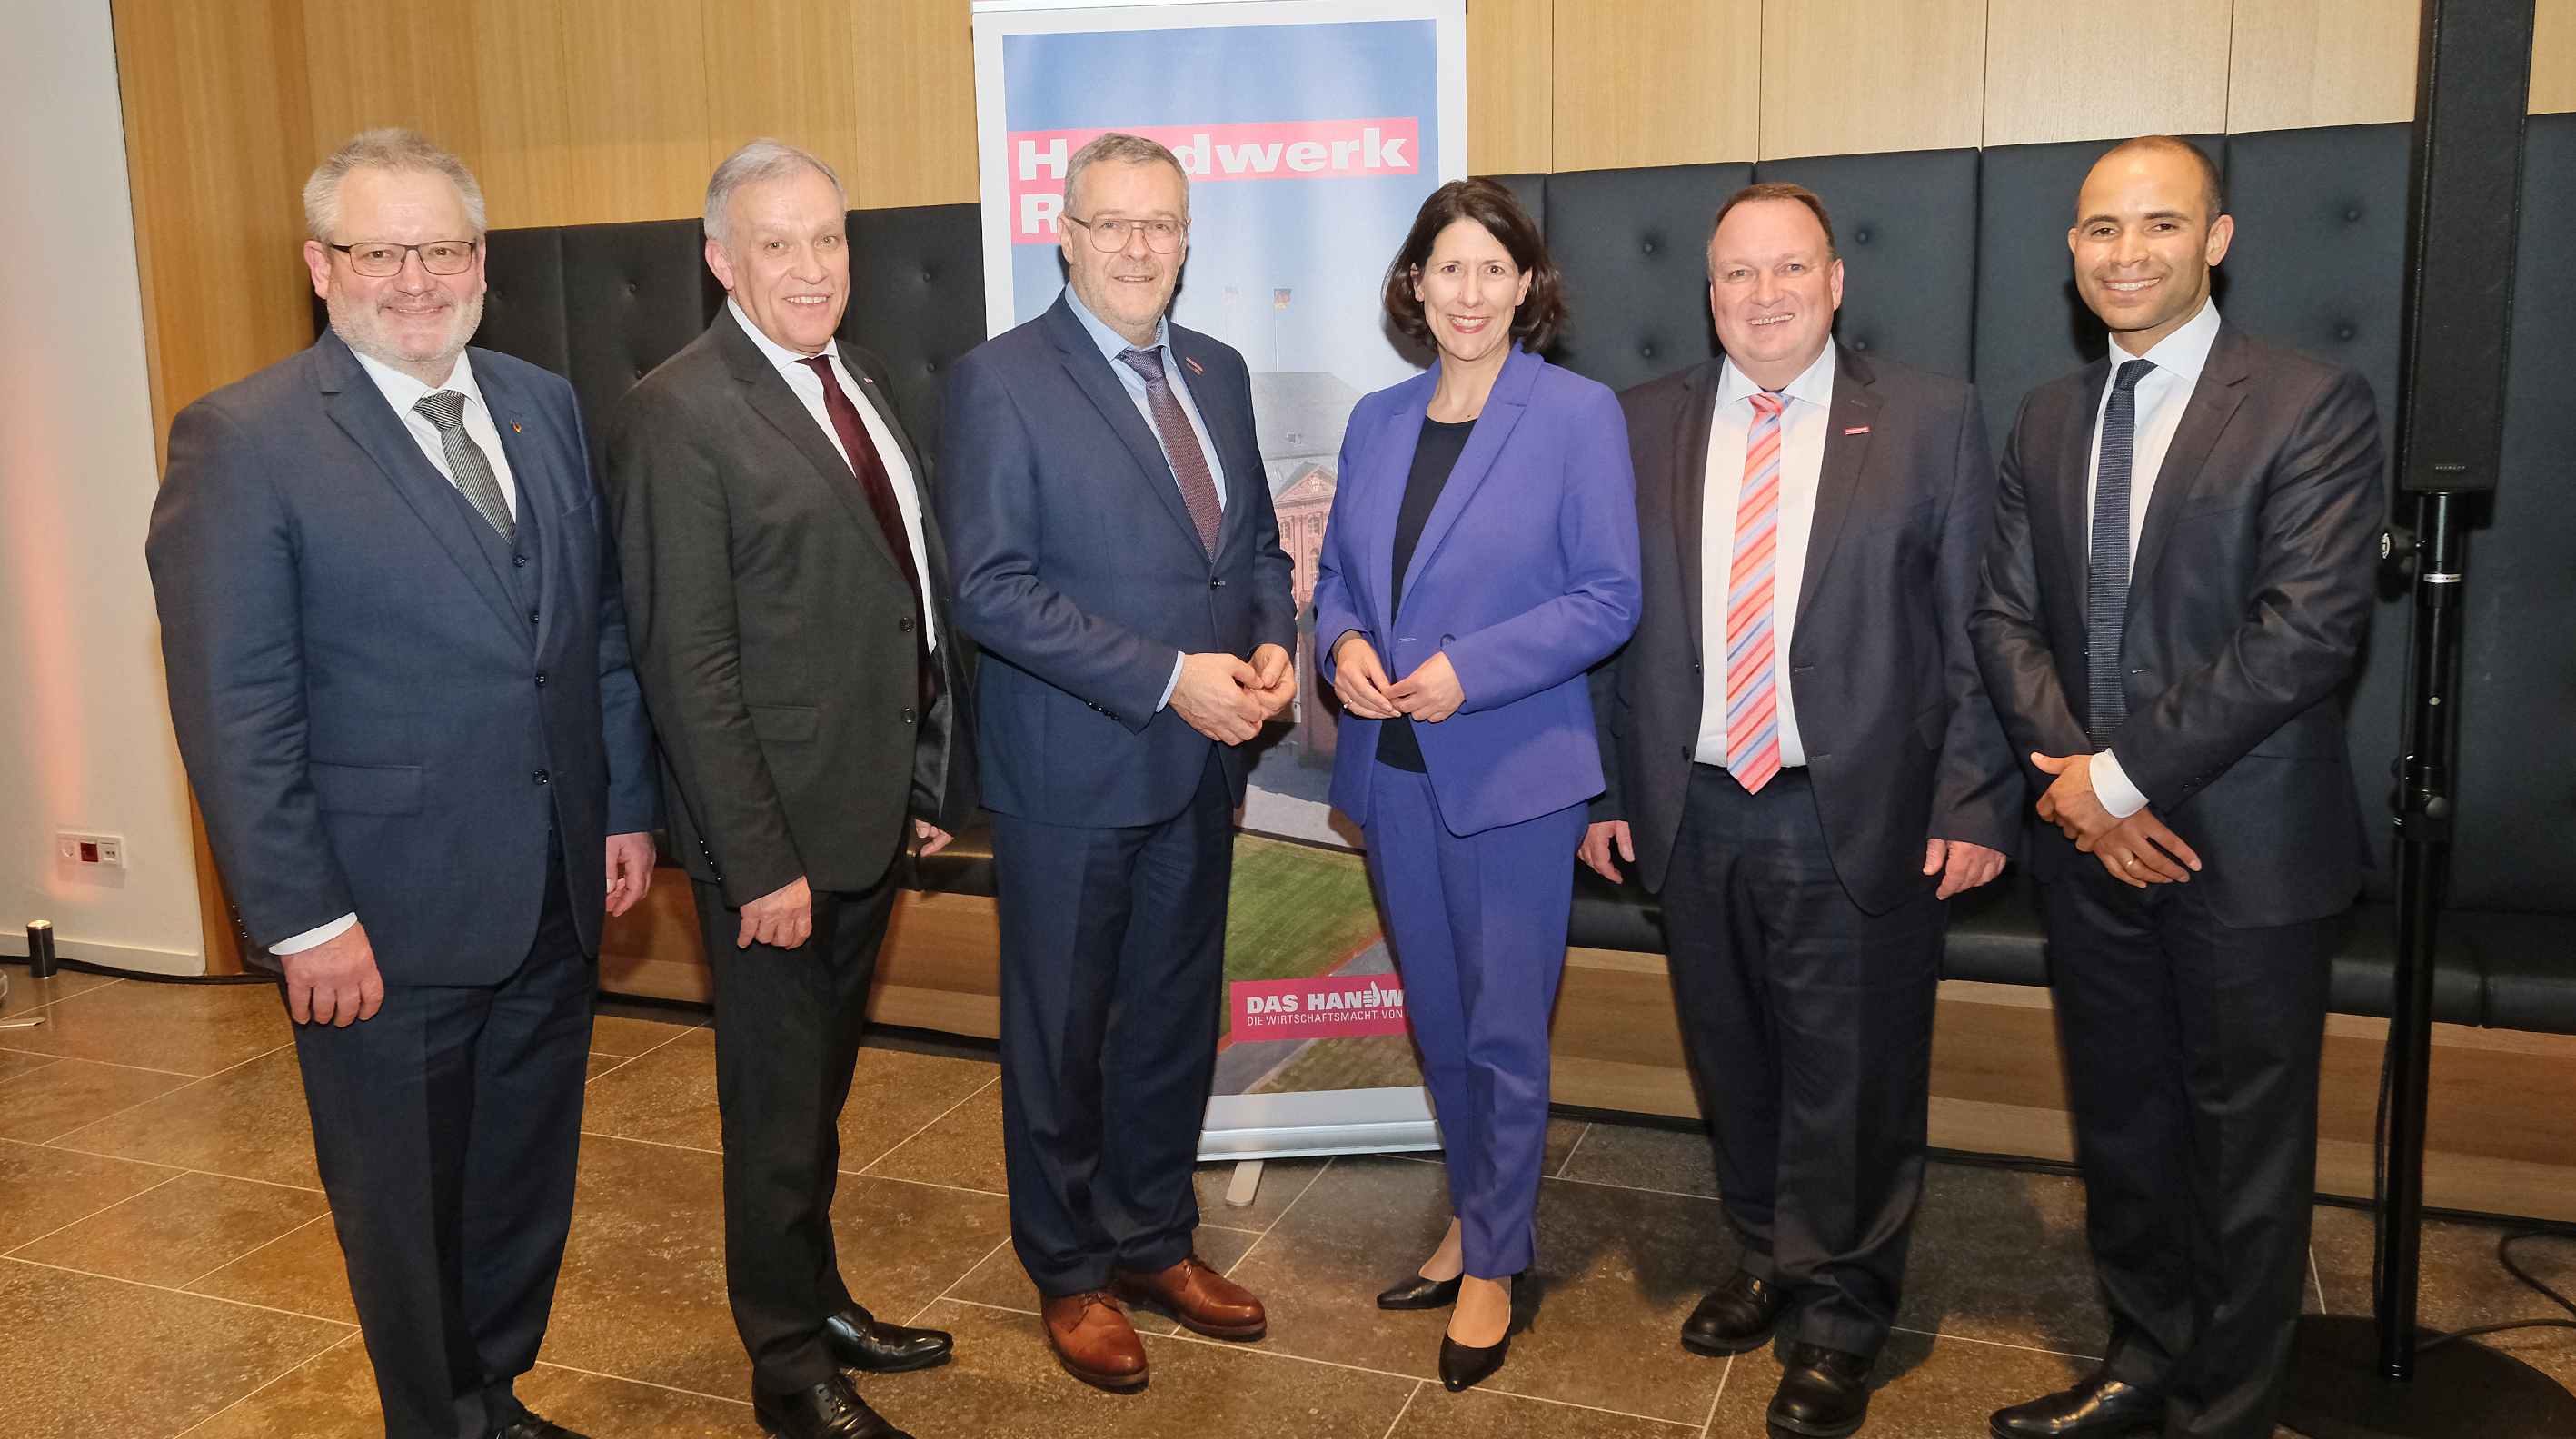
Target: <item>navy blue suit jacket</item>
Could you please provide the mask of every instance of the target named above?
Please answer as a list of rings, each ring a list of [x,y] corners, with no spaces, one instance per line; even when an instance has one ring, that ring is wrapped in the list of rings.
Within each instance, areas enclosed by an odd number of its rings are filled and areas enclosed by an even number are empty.
[[[1456,714],[1415,729],[1445,825],[1461,836],[1524,821],[1591,799],[1605,788],[1585,672],[1628,640],[1640,607],[1639,538],[1625,419],[1609,389],[1514,347],[1413,551],[1399,614],[1387,609],[1399,512],[1439,369],[1362,398],[1350,419],[1319,567],[1316,632],[1321,673],[1333,675],[1330,650],[1346,632],[1368,640],[1390,677],[1401,680],[1437,652],[1448,653],[1465,697]],[[1342,715],[1331,801],[1356,822],[1369,822],[1369,786],[1381,722]]]
[[[471,365],[508,457],[539,592],[524,608],[470,528],[474,521],[341,339],[328,333],[309,349],[192,403],[175,420],[147,548],[160,616],[174,727],[220,868],[255,947],[265,947],[354,911],[388,984],[495,984],[524,962],[544,904],[550,829],[559,831],[581,944],[594,953],[604,913],[606,836],[652,828],[657,812],[650,734],[630,665],[614,550],[591,477],[573,391],[560,377],[506,356],[475,349]]]
[[[1152,429],[1064,298],[1043,315],[981,345],[957,362],[945,386],[938,509],[957,583],[956,616],[979,647],[980,753],[987,809],[1046,823],[1106,827],[1159,823],[1181,812],[1197,788],[1213,743],[1169,709],[1157,710],[1178,653],[1226,652],[1246,658],[1264,642],[1293,650],[1296,638],[1290,562],[1281,544],[1254,424],[1247,371],[1239,353],[1211,337],[1171,325],[1168,339],[1223,469],[1227,492],[1218,555],[1210,560]],[[1240,805],[1246,764],[1239,746],[1223,746],[1226,776]]]

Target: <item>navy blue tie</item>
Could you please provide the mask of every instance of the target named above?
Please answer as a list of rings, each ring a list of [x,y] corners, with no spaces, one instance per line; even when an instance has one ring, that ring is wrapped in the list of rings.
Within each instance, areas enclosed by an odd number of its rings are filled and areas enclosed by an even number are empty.
[[[2126,606],[2130,581],[2131,485],[2135,430],[2135,387],[2154,366],[2148,360],[2136,359],[2121,363],[2109,398],[2101,430],[2094,488],[2087,585],[2088,737],[2098,752],[2127,718],[2121,655]]]

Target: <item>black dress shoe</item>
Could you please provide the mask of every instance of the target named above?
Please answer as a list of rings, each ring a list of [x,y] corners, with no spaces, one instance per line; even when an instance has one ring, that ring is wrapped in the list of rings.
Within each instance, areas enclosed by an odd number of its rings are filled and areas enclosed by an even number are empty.
[[[2156,1433],[2162,1426],[2166,1407],[2164,1398],[2099,1371],[2073,1388],[1995,1412],[1990,1419],[1990,1430],[1995,1439],[2123,1439],[2127,1436]]]
[[[530,1412],[525,1412],[523,1418],[516,1422],[502,1426],[494,1432],[492,1439],[585,1439],[583,1436]]]
[[[1474,1347],[1461,1344],[1444,1333],[1439,1352],[1439,1374],[1445,1389],[1453,1394],[1470,1388],[1498,1371],[1503,1365],[1510,1343],[1508,1331],[1504,1338],[1492,1346]]]
[[[864,1308],[854,1304],[825,1321],[826,1342],[840,1365],[869,1374],[889,1374],[920,1370],[948,1360],[954,1343],[949,1332],[901,1327],[877,1320]]]
[[[755,1420],[771,1439],[912,1439],[873,1411],[837,1373],[832,1378],[791,1394],[775,1395],[754,1391]]]
[[[1682,1327],[1681,1342],[1692,1351],[1709,1355],[1730,1355],[1750,1351],[1768,1342],[1777,1319],[1789,1304],[1786,1289],[1739,1269],[1723,1284],[1704,1296]]]
[[[1402,1283],[1377,1295],[1376,1306],[1382,1310],[1410,1311],[1442,1308],[1454,1304],[1460,1291],[1463,1276],[1454,1276],[1445,1280],[1432,1280],[1417,1274]]]
[[[1784,1364],[1784,1373],[1765,1417],[1772,1431],[1817,1439],[1840,1439],[1857,1431],[1865,1419],[1869,1398],[1868,1375],[1873,1363],[1871,1357],[1802,1342],[1792,1345]]]

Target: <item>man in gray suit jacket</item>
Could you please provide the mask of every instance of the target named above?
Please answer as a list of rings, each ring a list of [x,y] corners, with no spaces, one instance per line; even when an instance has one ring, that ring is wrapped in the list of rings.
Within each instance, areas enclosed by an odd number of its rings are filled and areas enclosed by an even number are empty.
[[[933,853],[975,804],[960,655],[968,647],[947,613],[945,559],[921,461],[887,401],[882,365],[834,336],[850,294],[845,195],[830,169],[809,153],[766,139],[746,146],[718,167],[708,189],[706,258],[731,298],[704,334],[636,385],[612,417],[607,457],[640,682],[662,744],[674,849],[691,876],[715,987],[729,1299],[752,1365],[757,1417],[776,1434],[862,1439],[896,1434],[856,1394],[843,1369],[884,1374],[942,1362],[950,1336],[880,1323],[851,1298],[839,1275],[831,1222],[840,1111],[849,1093],[873,970],[897,890],[896,858],[915,835]]]
[[[1769,1345],[1776,1324],[1794,1337],[1768,1417],[1777,1432],[1847,1435],[1864,1422],[1869,1368],[1893,1324],[1924,1163],[1932,1023],[1947,897],[1996,876],[2018,824],[2011,762],[1963,630],[1993,506],[1985,429],[1970,385],[1848,352],[1831,341],[1842,273],[1822,200],[1799,186],[1771,183],[1743,189],[1720,209],[1709,245],[1712,311],[1724,356],[1623,393],[1637,478],[1645,605],[1636,636],[1595,682],[1609,783],[1582,854],[1615,881],[1614,845],[1661,894],[1675,994],[1716,1144],[1720,1192],[1746,1247],[1737,1271],[1701,1301],[1680,1334],[1693,1351],[1729,1355]]]
[[[308,265],[332,326],[310,349],[196,401],[175,419],[149,541],[176,737],[257,964],[281,970],[323,1179],[392,1439],[570,1439],[516,1401],[511,1385],[535,1363],[569,1226],[601,920],[643,897],[653,869],[651,746],[630,665],[618,581],[571,389],[559,376],[467,345],[482,312],[484,203],[463,164],[405,130],[361,134],[317,169],[305,190]]]

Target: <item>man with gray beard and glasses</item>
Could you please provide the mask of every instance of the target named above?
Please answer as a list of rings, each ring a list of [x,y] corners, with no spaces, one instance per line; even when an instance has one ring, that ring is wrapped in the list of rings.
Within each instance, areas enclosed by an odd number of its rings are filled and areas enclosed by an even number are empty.
[[[569,385],[505,355],[467,349],[485,293],[483,198],[463,163],[407,130],[362,133],[320,165],[305,188],[307,264],[332,326],[311,348],[194,402],[175,419],[148,542],[177,740],[256,964],[277,974],[293,1026],[314,1140],[390,1439],[578,1439],[520,1404],[512,1384],[536,1362],[569,1229],[600,928],[642,898],[651,880],[656,799],[651,739],[629,661],[618,573]]]

